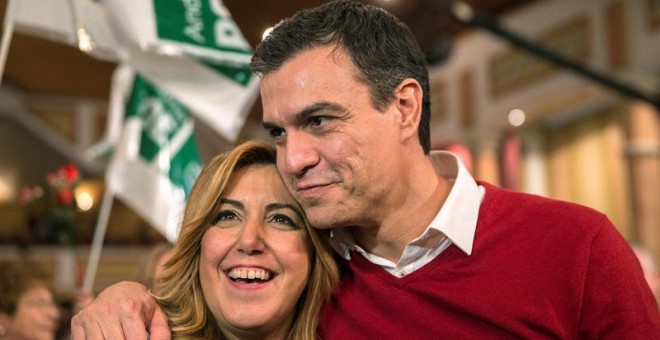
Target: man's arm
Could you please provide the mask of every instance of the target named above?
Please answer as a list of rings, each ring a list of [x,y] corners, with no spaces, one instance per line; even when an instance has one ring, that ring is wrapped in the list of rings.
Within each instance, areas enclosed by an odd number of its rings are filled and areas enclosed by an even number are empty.
[[[71,323],[71,332],[74,340],[93,339],[147,339],[147,331],[151,340],[161,340],[170,339],[170,333],[167,322],[167,317],[144,286],[135,282],[124,281],[113,285],[103,290],[93,302],[84,308],[73,317]]]

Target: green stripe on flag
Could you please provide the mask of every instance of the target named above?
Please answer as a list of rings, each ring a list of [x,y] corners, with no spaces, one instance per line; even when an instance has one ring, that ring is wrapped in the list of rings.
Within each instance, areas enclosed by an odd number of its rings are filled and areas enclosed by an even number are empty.
[[[153,5],[156,17],[156,29],[158,36],[162,39],[201,46],[222,51],[251,54],[250,48],[236,25],[233,21],[224,7],[219,0],[172,0],[168,1],[158,0],[153,0]]]
[[[179,148],[170,150],[173,154],[167,169],[161,169],[166,172],[172,184],[183,189],[187,198],[198,175],[202,168],[201,159],[192,131],[190,115],[186,108],[175,99],[154,85],[141,75],[136,74],[131,94],[126,104],[125,119],[140,119],[142,123],[142,129],[140,137],[139,156],[147,163],[151,164],[160,161],[156,158],[160,152],[166,148],[172,148],[172,142],[177,139],[183,142]],[[187,124],[189,129],[185,130],[181,129]],[[187,136],[179,134],[190,134]]]
[[[191,134],[177,154],[172,158],[170,166],[169,177],[173,184],[184,189],[187,199],[192,189],[192,187],[201,170],[202,166],[197,146],[193,135]]]
[[[137,116],[142,120],[143,124],[140,146],[140,154],[147,162],[151,162],[158,153],[164,146],[169,144],[176,133],[190,117],[189,112],[176,100],[156,87],[140,75],[136,75],[132,92],[126,107],[126,118]]]
[[[219,63],[199,58],[197,60],[207,66],[219,73],[224,75],[238,84],[244,87],[248,85],[253,75],[251,70],[249,64],[227,63]]]

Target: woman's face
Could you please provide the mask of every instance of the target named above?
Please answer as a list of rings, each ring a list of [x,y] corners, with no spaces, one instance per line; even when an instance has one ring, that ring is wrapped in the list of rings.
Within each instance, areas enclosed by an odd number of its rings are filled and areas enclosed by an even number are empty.
[[[3,320],[2,325],[6,328],[7,336],[12,338],[30,340],[37,340],[54,339],[57,331],[60,314],[60,312],[49,289],[44,285],[35,285],[24,292],[19,298],[15,314],[11,316],[2,315]]]
[[[311,260],[311,247],[299,207],[284,185],[274,165],[247,166],[237,172],[224,197],[216,216],[216,223],[209,227],[202,239],[200,262],[200,280],[206,303],[222,328],[236,335],[264,337],[285,336],[291,325],[293,310],[300,295],[304,289],[310,272]]]

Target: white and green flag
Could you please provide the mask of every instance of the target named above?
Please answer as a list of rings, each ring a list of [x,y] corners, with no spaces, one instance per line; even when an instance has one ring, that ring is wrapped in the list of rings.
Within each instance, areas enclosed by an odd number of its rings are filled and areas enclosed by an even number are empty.
[[[9,46],[13,29],[18,31],[77,46],[91,56],[129,65],[182,104],[197,118],[231,143],[235,142],[258,93],[259,79],[252,74],[249,68],[251,49],[221,0],[8,0],[0,63]]]
[[[249,65],[252,53],[251,48],[220,0],[141,0],[99,0],[110,15],[110,20],[118,30],[118,35],[128,42],[126,63],[142,74],[160,88],[166,91],[184,105],[201,121],[214,129],[229,142],[235,142],[258,93],[259,79],[252,74]]]
[[[106,171],[106,188],[99,212],[94,237],[90,252],[82,291],[93,292],[94,279],[99,261],[112,204],[115,197],[121,200],[155,228],[172,244],[177,240],[184,209],[187,198],[202,166],[193,131],[193,121],[188,110],[174,98],[127,65],[121,65],[114,71],[108,116],[107,137],[115,143],[100,143],[96,149],[112,149],[113,154]]]
[[[119,86],[113,89],[116,95],[126,99],[122,102],[113,101],[113,105],[121,105],[121,107],[111,107],[112,114],[123,110],[123,127],[120,141],[107,169],[106,176],[107,189],[116,197],[120,199],[156,228],[172,243],[177,239],[179,226],[186,200],[201,168],[202,164],[193,133],[193,121],[187,109],[176,100],[139,74],[134,74],[129,92]]]
[[[131,46],[138,46],[143,50],[152,50],[168,54],[183,54],[196,57],[223,62],[231,61],[243,64],[248,63],[251,55],[251,48],[234,22],[230,14],[220,0],[98,0],[100,4],[106,8],[110,16],[110,21],[115,24],[119,35]],[[94,25],[92,22],[84,25]]]

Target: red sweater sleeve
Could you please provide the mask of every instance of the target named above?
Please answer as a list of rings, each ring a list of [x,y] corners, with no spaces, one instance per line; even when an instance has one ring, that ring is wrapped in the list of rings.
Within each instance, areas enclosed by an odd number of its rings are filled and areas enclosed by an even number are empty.
[[[594,222],[602,226],[594,237],[589,250],[590,254],[584,281],[584,287],[580,325],[579,331],[584,338],[595,339],[660,339],[660,327],[658,315],[658,307],[653,296],[645,281],[642,270],[633,252],[623,238],[605,216],[599,215],[602,220]]]

